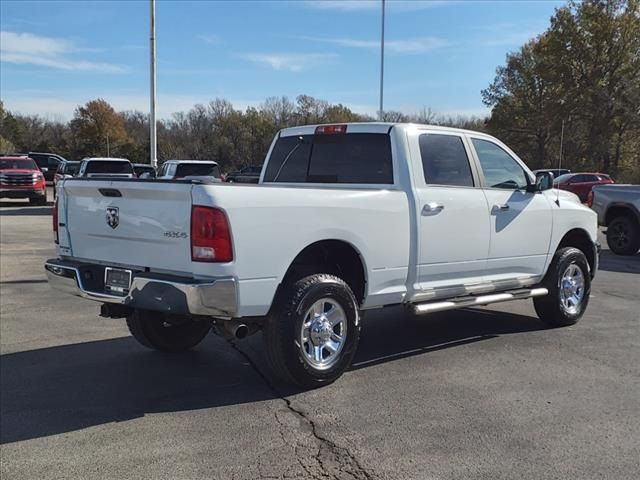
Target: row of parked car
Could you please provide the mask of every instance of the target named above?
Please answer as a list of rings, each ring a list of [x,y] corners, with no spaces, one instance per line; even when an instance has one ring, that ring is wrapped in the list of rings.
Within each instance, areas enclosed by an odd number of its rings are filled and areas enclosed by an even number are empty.
[[[249,166],[224,175],[215,161],[203,160],[170,160],[163,163],[159,171],[149,164],[132,163],[125,158],[86,158],[80,161],[70,161],[57,154],[37,152],[0,156],[0,198],[24,198],[35,204],[46,204],[47,200],[46,183],[54,184],[54,197],[56,192],[55,187],[61,179],[72,177],[101,177],[138,178],[171,180],[176,179],[198,179],[204,182],[258,183],[261,167]]]

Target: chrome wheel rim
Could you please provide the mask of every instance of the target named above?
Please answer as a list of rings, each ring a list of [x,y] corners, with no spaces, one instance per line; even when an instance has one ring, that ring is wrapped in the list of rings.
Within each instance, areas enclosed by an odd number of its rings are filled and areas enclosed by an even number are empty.
[[[344,309],[335,300],[328,298],[322,298],[314,303],[306,312],[301,326],[299,338],[299,345],[302,357],[308,365],[317,370],[327,370],[337,363],[346,342],[347,330],[347,319]]]
[[[570,264],[565,270],[560,280],[560,301],[563,309],[570,314],[576,314],[578,311],[584,298],[585,279],[582,270],[575,264]]]

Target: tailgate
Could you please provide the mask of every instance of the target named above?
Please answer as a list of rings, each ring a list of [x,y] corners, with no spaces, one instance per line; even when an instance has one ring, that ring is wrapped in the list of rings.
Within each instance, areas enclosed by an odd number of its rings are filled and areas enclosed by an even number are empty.
[[[190,244],[191,184],[185,183],[135,181],[100,181],[66,180],[64,186],[66,231],[71,254],[75,258],[144,268],[153,266],[154,271],[163,270],[175,272],[189,272],[191,263]]]

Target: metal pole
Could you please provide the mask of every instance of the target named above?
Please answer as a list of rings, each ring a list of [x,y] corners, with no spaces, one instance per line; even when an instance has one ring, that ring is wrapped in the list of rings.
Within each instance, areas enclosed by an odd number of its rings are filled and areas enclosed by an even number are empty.
[[[150,32],[150,163],[154,168],[157,167],[157,154],[156,131],[156,49],[155,26],[155,0],[150,0],[150,15],[151,19]]]
[[[379,120],[382,121],[383,119],[383,93],[384,71],[384,42],[385,20],[385,0],[382,0],[381,30],[381,47],[380,80],[379,110]]]
[[[564,129],[565,125],[565,121],[563,118],[561,125],[561,129],[560,150],[559,155],[558,170],[561,170],[563,151]],[[559,207],[559,184],[557,187],[557,192],[556,203]]]
[[[108,134],[106,137],[107,156],[108,157],[110,157],[109,139],[109,138]]]

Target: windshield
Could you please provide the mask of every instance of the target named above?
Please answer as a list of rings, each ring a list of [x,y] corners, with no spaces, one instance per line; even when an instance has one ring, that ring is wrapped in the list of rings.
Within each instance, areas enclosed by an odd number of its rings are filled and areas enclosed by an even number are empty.
[[[0,170],[24,169],[31,170],[38,170],[36,163],[31,159],[0,159]]]
[[[180,178],[190,176],[212,176],[218,178],[220,177],[220,173],[218,165],[214,164],[204,163],[182,163],[177,166],[175,177]]]
[[[89,174],[98,173],[130,174],[134,172],[133,171],[131,163],[122,161],[95,160],[97,161],[90,161],[87,166],[85,173]]]

